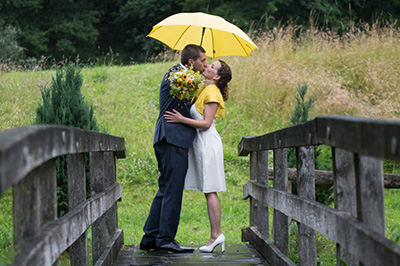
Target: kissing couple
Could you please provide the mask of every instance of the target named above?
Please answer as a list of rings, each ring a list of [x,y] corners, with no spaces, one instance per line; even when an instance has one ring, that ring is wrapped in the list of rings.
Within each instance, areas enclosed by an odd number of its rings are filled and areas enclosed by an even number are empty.
[[[159,99],[159,114],[156,124],[153,144],[160,174],[158,178],[158,190],[153,200],[148,217],[143,228],[144,233],[140,245],[140,250],[180,253],[193,252],[194,249],[180,245],[175,239],[179,223],[182,203],[183,189],[198,190],[204,193],[206,199],[210,228],[210,236],[207,244],[199,248],[199,252],[212,252],[216,246],[221,245],[223,253],[225,249],[225,237],[221,231],[221,205],[217,192],[226,191],[223,158],[223,150],[221,138],[215,127],[216,117],[225,118],[225,108],[224,103],[228,98],[228,83],[232,77],[231,69],[224,61],[219,60],[207,65],[205,51],[201,46],[189,44],[181,52],[181,63],[170,68],[165,75],[160,86]],[[199,91],[195,101],[173,97],[170,92],[171,86],[168,78],[171,72],[191,68],[204,76],[204,85]]]

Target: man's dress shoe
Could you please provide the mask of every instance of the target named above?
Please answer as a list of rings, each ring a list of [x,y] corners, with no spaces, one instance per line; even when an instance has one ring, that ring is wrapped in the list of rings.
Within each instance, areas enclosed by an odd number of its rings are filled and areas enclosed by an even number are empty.
[[[156,246],[156,244],[154,240],[153,242],[147,243],[146,244],[142,242],[140,244],[140,250],[144,250],[147,251],[158,248]]]
[[[165,252],[182,253],[187,253],[192,252],[195,250],[192,248],[190,248],[182,246],[176,241],[172,241],[172,242],[157,247],[157,250],[161,252]]]

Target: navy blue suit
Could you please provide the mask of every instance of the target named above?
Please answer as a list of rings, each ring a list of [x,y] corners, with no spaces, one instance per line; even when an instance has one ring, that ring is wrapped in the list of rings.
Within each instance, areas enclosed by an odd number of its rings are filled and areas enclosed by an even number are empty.
[[[149,245],[155,242],[156,246],[167,244],[174,240],[177,230],[179,222],[181,209],[184,181],[188,166],[188,149],[191,145],[194,139],[196,133],[195,129],[186,125],[178,123],[168,123],[164,117],[165,112],[174,109],[180,112],[183,116],[190,117],[190,103],[186,99],[181,100],[174,98],[170,95],[170,87],[168,79],[170,71],[181,69],[181,65],[178,64],[170,69],[165,75],[160,86],[159,103],[159,115],[156,125],[154,139],[154,147],[160,173],[158,181],[159,189],[153,200],[149,215],[143,229],[145,233],[142,239],[142,244]]]

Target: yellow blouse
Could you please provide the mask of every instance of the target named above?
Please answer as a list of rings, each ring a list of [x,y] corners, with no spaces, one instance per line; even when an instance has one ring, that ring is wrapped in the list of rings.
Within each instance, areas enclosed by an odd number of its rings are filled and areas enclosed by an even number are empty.
[[[206,103],[215,102],[219,104],[216,112],[215,117],[218,117],[225,118],[225,110],[223,98],[219,88],[214,84],[213,84],[206,87],[201,88],[198,94],[195,104],[196,110],[203,115],[204,115],[204,107]]]

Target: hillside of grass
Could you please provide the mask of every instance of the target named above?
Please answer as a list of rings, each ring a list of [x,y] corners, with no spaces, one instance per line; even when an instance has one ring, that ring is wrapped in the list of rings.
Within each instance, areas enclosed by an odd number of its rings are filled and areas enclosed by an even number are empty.
[[[320,115],[329,115],[333,114],[370,117],[384,119],[399,120],[400,106],[400,35],[399,29],[388,26],[382,28],[365,26],[352,31],[343,37],[331,32],[321,32],[315,29],[304,31],[295,27],[282,27],[264,33],[255,40],[259,48],[249,57],[222,57],[233,69],[233,79],[230,85],[230,98],[226,105],[226,119],[217,119],[217,128],[223,140],[227,183],[227,192],[220,193],[222,208],[222,229],[229,243],[241,243],[241,229],[249,224],[247,201],[242,200],[242,188],[249,178],[248,158],[237,157],[237,146],[243,136],[264,134],[290,125],[290,119],[295,103],[294,93],[298,83],[306,83],[310,86],[306,98],[312,95],[315,100],[310,110],[310,119]],[[158,113],[158,92],[161,79],[170,66],[176,64],[176,60],[126,66],[106,65],[82,68],[84,83],[82,90],[86,100],[94,105],[98,125],[107,133],[125,138],[126,148],[126,159],[118,161],[117,174],[123,190],[122,202],[118,205],[119,226],[124,229],[125,245],[139,244],[142,233],[142,229],[157,187],[157,167],[152,145],[154,128]],[[50,84],[55,72],[51,70],[41,70],[0,72],[0,131],[29,124],[34,121],[35,111],[41,99],[41,89]],[[181,221],[176,240],[184,244],[204,244],[208,240],[209,228],[204,195],[194,191],[185,191]],[[12,199],[10,190],[0,197],[0,262],[8,260],[4,254],[12,250]],[[386,225],[388,238],[400,243],[400,190],[385,190]],[[318,238],[322,261],[329,266],[335,246],[322,238]],[[391,172],[399,173],[395,164]],[[177,58],[172,53],[166,58]]]

